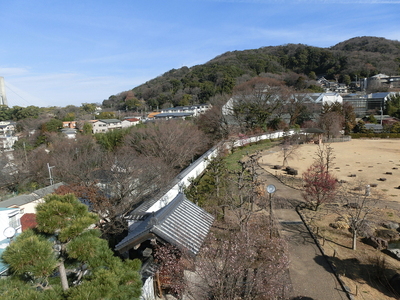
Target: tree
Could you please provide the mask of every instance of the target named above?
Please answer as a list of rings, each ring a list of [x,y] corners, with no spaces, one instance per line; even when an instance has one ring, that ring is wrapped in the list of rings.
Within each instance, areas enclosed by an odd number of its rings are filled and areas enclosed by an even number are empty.
[[[337,198],[342,205],[342,209],[337,208],[337,213],[346,220],[349,226],[352,233],[352,249],[356,251],[358,233],[365,225],[372,210],[381,197],[380,194],[375,192],[375,195],[371,195],[370,190],[370,186],[362,182],[358,182],[355,187],[352,187],[343,185],[339,191]]]
[[[393,117],[400,118],[400,93],[397,93],[389,96],[387,101],[386,102],[386,110],[389,115]]]
[[[58,299],[96,299],[113,297],[113,299],[138,299],[141,291],[141,283],[138,271],[140,266],[139,261],[127,261],[123,263],[119,258],[114,257],[105,240],[100,239],[98,230],[89,228],[97,221],[97,216],[93,213],[89,213],[87,206],[79,202],[72,194],[61,196],[53,194],[45,197],[44,202],[39,204],[36,209],[36,213],[37,229],[25,231],[4,251],[2,258],[10,266],[12,273],[26,283],[36,289],[39,297],[42,290],[52,288],[56,291],[60,291]],[[60,279],[62,291],[57,288],[58,283],[49,279],[57,266]],[[9,299],[14,299],[11,292]],[[68,278],[66,269],[68,269]]]
[[[241,128],[242,132],[251,131],[258,128],[265,130],[272,114],[278,111],[278,109],[282,107],[282,102],[280,96],[283,89],[283,83],[273,78],[268,78],[256,77],[245,83],[235,87],[231,105],[228,113],[234,118]]]
[[[179,120],[168,120],[159,122],[140,128],[135,128],[127,135],[125,140],[127,145],[134,149],[138,154],[149,157],[159,158],[172,168],[180,170],[185,167],[198,155],[203,154],[208,147],[208,142],[204,134],[198,129],[196,125],[189,121]]]
[[[343,117],[341,126],[344,128],[345,134],[349,134],[353,128],[356,124],[356,116],[354,112],[354,107],[349,103],[345,103],[335,102],[331,104],[324,104],[322,113],[324,114],[331,113],[336,113],[342,116]],[[328,124],[327,125],[329,128],[329,123],[333,121],[328,119],[332,117],[331,116],[325,120]],[[337,118],[336,123],[333,127],[339,127],[338,122],[340,122],[339,118]],[[339,130],[337,128],[333,130],[335,131]]]
[[[115,119],[116,117],[115,113],[113,112],[104,111],[100,113],[95,117],[98,119]]]
[[[327,112],[320,116],[319,122],[319,126],[324,130],[326,134],[328,139],[332,137],[336,137],[340,135],[340,131],[342,130],[343,126],[344,118],[340,113],[332,111],[333,112]]]
[[[96,105],[92,103],[82,103],[81,108],[83,110],[87,113],[92,114],[96,111]]]
[[[325,165],[321,163],[315,162],[303,174],[303,180],[305,185],[304,190],[302,194],[304,199],[312,206],[315,211],[317,211],[321,204],[328,203],[332,201],[336,193],[337,184],[336,180],[326,169]]]
[[[83,134],[88,135],[92,134],[93,130],[93,127],[91,123],[85,122],[83,125],[82,132]]]
[[[142,203],[156,196],[172,179],[176,173],[170,170],[170,168],[158,158],[133,155],[132,150],[127,147],[111,153],[106,153],[100,152],[94,162],[99,163],[95,169],[89,169],[90,173],[88,173],[86,178],[79,179],[79,177],[71,178],[67,181],[70,185],[59,188],[56,192],[60,194],[73,193],[77,196],[85,200],[90,206],[92,211],[98,214],[100,221],[96,224],[101,231],[104,238],[108,240],[111,245],[115,244],[123,231],[128,229],[127,219],[131,211]],[[65,166],[73,176],[76,163],[72,161],[71,166]]]
[[[248,232],[238,231],[227,231],[214,233],[209,235],[195,261],[195,276],[191,276],[194,280],[188,284],[189,292],[197,299],[213,299],[217,300],[232,299],[242,299],[246,300],[261,299],[277,299],[283,294],[288,282],[285,274],[288,263],[288,258],[286,254],[286,242],[280,238],[267,239],[264,232],[268,230],[265,225],[269,223],[264,219],[251,226]]]

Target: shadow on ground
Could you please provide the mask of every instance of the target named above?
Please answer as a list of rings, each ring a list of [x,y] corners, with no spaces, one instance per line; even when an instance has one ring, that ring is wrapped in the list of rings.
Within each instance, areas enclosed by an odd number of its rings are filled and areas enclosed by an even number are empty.
[[[394,297],[398,299],[399,295],[397,295],[389,284],[389,280],[396,274],[395,270],[385,268],[384,260],[378,257],[370,260],[372,261],[366,264],[360,262],[357,258],[345,259],[341,259],[337,257],[327,257],[336,270],[337,274],[348,278],[356,282],[365,283],[387,296],[390,297]],[[320,255],[315,257],[315,261],[322,266],[329,272],[333,271],[330,265],[326,263],[327,261],[325,257]],[[356,293],[352,289],[351,293]]]

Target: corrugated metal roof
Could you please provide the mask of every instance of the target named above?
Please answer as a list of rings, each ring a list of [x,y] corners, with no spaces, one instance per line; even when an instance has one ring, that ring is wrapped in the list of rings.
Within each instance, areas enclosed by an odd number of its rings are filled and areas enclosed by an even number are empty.
[[[41,189],[36,190],[30,194],[17,196],[0,202],[0,207],[9,207],[14,205],[19,206],[23,205],[42,198],[48,194],[50,194],[54,192],[57,188],[65,184],[61,182]]]
[[[204,240],[207,235],[214,220],[214,217],[193,203],[186,199],[183,193],[179,193],[168,205],[156,212],[148,215],[144,220],[138,221],[131,225],[130,232],[115,248],[118,251],[123,250],[127,250],[146,240],[155,236],[171,244],[181,248],[185,248],[193,254],[197,254]]]

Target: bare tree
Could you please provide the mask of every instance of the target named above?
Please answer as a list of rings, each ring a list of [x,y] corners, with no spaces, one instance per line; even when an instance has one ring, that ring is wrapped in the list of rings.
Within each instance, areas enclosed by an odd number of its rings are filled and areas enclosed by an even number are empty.
[[[167,121],[161,121],[133,131],[126,136],[126,145],[128,145],[138,153],[145,156],[160,158],[167,164],[174,168],[181,169],[186,166],[197,156],[205,152],[208,148],[208,141],[204,134],[191,122],[179,120],[171,120]]]
[[[381,197],[380,193],[375,192],[372,196],[370,192],[370,187],[363,182],[359,181],[353,186],[342,185],[337,196],[338,201],[342,204],[342,207],[337,209],[337,213],[341,216],[346,220],[351,230],[352,234],[352,249],[356,251],[357,245],[357,239],[359,231],[363,228],[368,218],[376,204]]]
[[[196,299],[214,299],[218,300],[227,299],[275,299],[283,295],[287,286],[285,274],[288,264],[288,260],[285,241],[279,238],[267,239],[264,233],[267,229],[265,224],[269,224],[264,220],[260,219],[257,225],[250,226],[249,231],[233,231],[210,234],[202,248],[195,262],[194,280],[188,283],[189,293]]]
[[[288,137],[286,138],[285,138],[283,143],[282,144],[282,152],[281,154],[283,158],[282,165],[283,166],[287,166],[288,164],[288,160],[293,158],[297,156],[298,150],[300,146],[295,138]]]
[[[265,130],[270,119],[273,113],[277,112],[283,103],[280,96],[284,88],[283,83],[273,78],[268,78],[256,77],[247,82],[236,87],[231,101],[227,107],[227,112],[239,125],[242,132],[254,131],[257,127]]]
[[[104,236],[110,240],[115,235],[120,233],[127,228],[127,219],[131,211],[140,204],[152,198],[164,188],[172,179],[175,173],[171,171],[169,167],[159,159],[155,158],[149,158],[142,156],[135,156],[130,148],[123,148],[104,157],[102,167],[93,171],[91,184],[85,184],[75,181],[67,189],[63,188],[58,192],[63,193],[73,192],[78,196],[86,199],[92,210],[100,216],[99,226],[102,231]]]
[[[326,173],[327,172],[329,172],[334,163],[333,162],[336,157],[334,153],[334,149],[329,145],[331,144],[321,143],[323,144],[318,144],[318,147],[316,152],[316,156],[315,163],[320,164],[325,166]]]
[[[236,171],[231,171],[227,179],[227,184],[223,198],[222,205],[226,207],[235,215],[237,223],[241,231],[246,231],[251,217],[256,213],[256,205],[263,206],[264,199],[263,194],[259,192],[263,188],[264,181],[258,176],[258,172],[261,168],[258,161],[261,156],[260,152],[248,155],[239,162],[239,167]]]
[[[319,122],[319,126],[325,131],[328,138],[335,137],[339,136],[342,129],[343,129],[344,119],[343,115],[337,112],[328,112],[320,116]]]

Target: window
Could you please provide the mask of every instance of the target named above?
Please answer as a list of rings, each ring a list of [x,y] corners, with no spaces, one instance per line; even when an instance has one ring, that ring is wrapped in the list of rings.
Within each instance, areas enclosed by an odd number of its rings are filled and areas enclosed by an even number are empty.
[[[16,215],[14,215],[10,217],[9,218],[9,226],[15,228],[15,229],[19,227],[20,227],[20,221],[17,217],[17,213]]]

